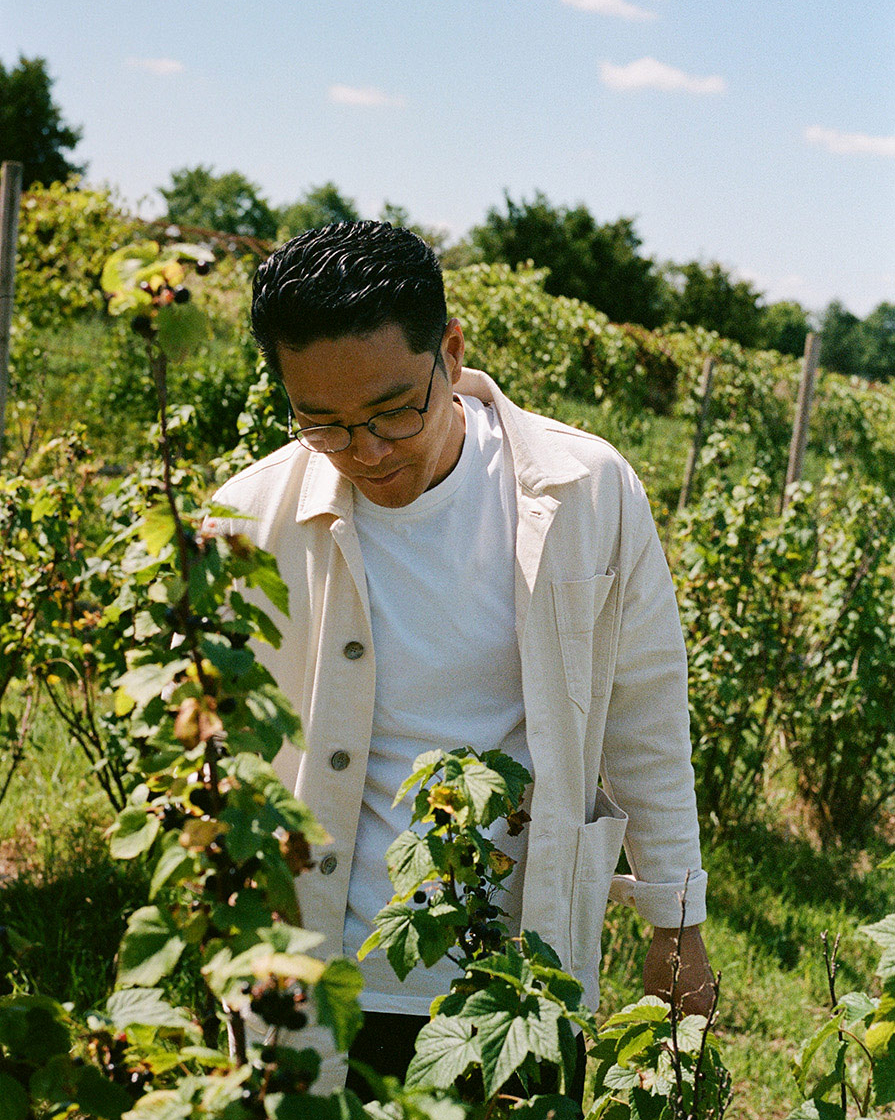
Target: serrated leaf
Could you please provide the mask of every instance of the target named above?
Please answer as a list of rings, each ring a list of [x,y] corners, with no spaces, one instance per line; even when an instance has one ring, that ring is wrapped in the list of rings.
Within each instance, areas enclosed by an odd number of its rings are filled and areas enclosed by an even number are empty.
[[[116,293],[133,285],[137,274],[149,262],[155,261],[159,254],[159,244],[154,241],[145,241],[122,247],[111,254],[105,262],[101,276],[101,285],[104,292]]]
[[[854,991],[846,994],[840,998],[837,1007],[845,1010],[846,1014],[844,1025],[846,1029],[850,1029],[869,1016],[873,1015],[876,1011],[879,1001],[871,997],[867,993],[860,991]]]
[[[612,1090],[631,1089],[640,1086],[640,1074],[636,1069],[632,1069],[616,1064],[607,1070],[603,1082],[604,1087]]]
[[[474,760],[463,765],[461,787],[465,792],[473,808],[477,822],[485,826],[491,824],[501,812],[500,800],[507,796],[507,787],[503,778],[495,771],[478,761]],[[496,800],[498,804],[492,804],[492,799]]]
[[[363,987],[363,978],[359,969],[348,960],[338,958],[329,962],[314,988],[314,998],[316,1002],[319,1022],[331,1030],[336,1046],[340,1051],[348,1051],[363,1022],[363,1016],[356,998]]]
[[[175,1008],[166,1001],[164,991],[157,988],[132,988],[114,991],[109,997],[106,1004],[106,1013],[119,1031],[135,1024],[192,1030],[194,1025],[188,1013],[182,1008]]]
[[[389,961],[399,980],[403,981],[412,969],[421,959],[419,951],[419,935],[412,922],[413,912],[410,907],[403,904],[390,904],[381,910],[374,919],[379,935],[378,947],[385,950]]]
[[[196,351],[208,337],[209,328],[206,316],[192,301],[183,304],[171,303],[159,309],[157,317],[157,343],[171,361],[180,361]]]
[[[439,749],[422,753],[414,760],[411,773],[399,787],[391,807],[396,807],[416,784],[425,784],[436,772],[445,758],[445,753]]]
[[[469,1021],[455,1017],[436,1016],[420,1030],[415,1043],[415,1053],[407,1070],[406,1083],[407,1087],[418,1087],[449,1088],[457,1078],[463,1074],[471,1063],[478,1063],[481,1059],[477,1040],[473,1036],[473,1026]]]
[[[119,950],[118,985],[124,987],[144,986],[153,988],[161,978],[169,974],[179,959],[185,944],[171,917],[155,906],[142,907],[132,914]]]
[[[436,871],[427,839],[410,830],[404,830],[390,845],[385,854],[387,869],[396,894],[403,899],[409,897],[423,881],[436,875]]]
[[[888,915],[880,921],[870,925],[859,927],[859,932],[866,935],[882,948],[883,952],[875,973],[883,979],[887,979],[895,976],[895,913]]]
[[[190,658],[179,658],[163,664],[151,663],[139,666],[126,672],[114,683],[122,691],[136,704],[144,705],[160,694],[171,681],[190,664]]]
[[[159,818],[142,807],[128,807],[121,812],[112,827],[110,845],[112,857],[119,859],[133,859],[149,849],[152,845],[159,831],[160,825]]]
[[[615,1027],[637,1022],[658,1022],[669,1018],[670,1005],[656,996],[645,996],[635,1004],[628,1005],[618,1012],[608,1018],[601,1029],[611,1029]]]
[[[701,1015],[688,1015],[678,1023],[677,1030],[678,1048],[681,1053],[697,1053],[701,1047],[703,1034],[707,1026],[707,1018]]]

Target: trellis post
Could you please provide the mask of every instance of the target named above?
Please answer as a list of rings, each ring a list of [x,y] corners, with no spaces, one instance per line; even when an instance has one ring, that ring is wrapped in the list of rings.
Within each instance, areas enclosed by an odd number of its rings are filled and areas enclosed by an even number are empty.
[[[14,297],[14,286],[19,207],[23,167],[22,163],[14,161],[4,161],[0,170],[0,455],[3,449],[8,383],[9,348]]]

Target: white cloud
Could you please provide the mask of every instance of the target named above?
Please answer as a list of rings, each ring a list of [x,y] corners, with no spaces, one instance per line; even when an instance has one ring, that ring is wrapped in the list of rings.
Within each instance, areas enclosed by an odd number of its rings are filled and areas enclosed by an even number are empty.
[[[680,91],[697,94],[720,94],[726,91],[726,81],[720,76],[698,77],[667,65],[649,57],[645,57],[623,66],[618,66],[608,62],[601,63],[601,77],[603,82],[612,89],[624,91],[647,88],[656,89],[666,92],[676,92]]]
[[[818,145],[835,154],[865,154],[895,157],[895,136],[872,136],[861,133],[848,133],[816,126],[805,129],[805,138],[809,143]]]
[[[625,0],[562,0],[563,3],[581,10],[590,11],[609,16],[614,16],[633,21],[649,21],[657,18],[657,14]]]
[[[144,70],[158,76],[167,76],[185,71],[184,65],[178,60],[167,58],[136,58],[132,57],[127,59],[127,65],[133,68]]]
[[[354,87],[342,84],[336,84],[329,87],[328,96],[331,101],[340,104],[353,106],[378,108],[383,107],[402,108],[405,103],[403,98],[391,96],[383,91],[373,87]]]

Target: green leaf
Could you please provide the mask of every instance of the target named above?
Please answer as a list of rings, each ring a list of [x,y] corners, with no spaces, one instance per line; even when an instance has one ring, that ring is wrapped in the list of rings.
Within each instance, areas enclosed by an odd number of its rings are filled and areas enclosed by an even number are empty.
[[[308,1093],[296,1094],[267,1094],[264,1104],[269,1120],[369,1120],[358,1098],[349,1090],[342,1090],[327,1097],[317,1096]]]
[[[467,1000],[462,1013],[462,1018],[471,1020],[477,1030],[486,1096],[492,1096],[520,1066],[528,1054],[559,1064],[561,1060],[557,1022],[561,1011],[555,1004],[530,996],[521,1001],[518,995],[510,988],[492,986],[475,993]]]
[[[847,1120],[840,1106],[819,1100],[806,1100],[787,1116],[786,1120]]]
[[[444,751],[437,749],[420,754],[414,761],[411,773],[398,789],[393,802],[393,808],[399,804],[414,785],[418,784],[425,784],[441,766],[446,756]]]
[[[142,807],[128,807],[121,812],[112,827],[110,846],[112,857],[119,859],[133,859],[149,849],[152,845],[159,831],[160,825],[159,818]]]
[[[895,1053],[890,1052],[875,1059],[873,1065],[874,1104],[883,1105],[895,1102]]]
[[[427,839],[410,830],[404,830],[392,843],[388,848],[385,855],[388,872],[397,895],[405,899],[410,896],[424,880],[435,877],[436,871]]]
[[[101,277],[102,290],[108,293],[117,293],[134,284],[136,274],[149,262],[155,261],[159,254],[159,244],[153,241],[146,241],[122,247],[111,254],[106,260]]]
[[[407,1087],[418,1087],[449,1088],[466,1070],[470,1063],[479,1063],[481,1059],[477,1040],[473,1036],[473,1024],[467,1020],[455,1017],[437,1016],[422,1027],[417,1037],[414,1055],[407,1070],[406,1083]]]
[[[76,1100],[81,1109],[91,1115],[103,1118],[103,1120],[119,1120],[123,1113],[129,1111],[133,1106],[133,1100],[124,1088],[105,1079],[96,1067],[88,1065],[82,1068],[78,1077]]]
[[[184,304],[172,303],[159,309],[157,317],[157,343],[171,361],[180,361],[196,351],[209,336],[208,319],[193,301]]]
[[[175,534],[175,524],[171,510],[167,504],[159,503],[154,506],[145,513],[137,531],[150,553],[154,556],[158,556],[164,546],[172,540]]]
[[[139,666],[124,673],[114,684],[137,704],[144,705],[160,694],[171,681],[190,664],[190,658],[179,658],[163,664],[151,663]]]
[[[601,1030],[637,1022],[658,1022],[669,1018],[670,1005],[656,996],[645,996],[635,1004],[627,1005],[619,1012],[609,1017],[603,1025]]]
[[[181,956],[185,943],[171,917],[154,905],[138,909],[132,914],[119,950],[119,962],[117,984],[123,987],[145,986],[154,987],[161,978],[170,973]]]
[[[511,804],[515,806],[521,801],[526,786],[532,782],[532,776],[526,768],[501,750],[486,751],[481,757],[481,761],[492,770],[498,773],[505,783],[507,796]]]
[[[196,871],[197,865],[196,856],[183,847],[178,841],[177,835],[169,834],[171,838],[155,864],[149,890],[149,897],[151,901],[165,885],[187,878]]]
[[[330,1028],[337,1048],[342,1051],[348,1050],[363,1022],[363,1016],[356,998],[363,987],[363,977],[358,968],[347,959],[336,958],[328,963],[322,975],[314,987],[314,997],[316,1002],[319,1023]]]
[[[860,1022],[876,1012],[879,1001],[870,997],[867,993],[860,991],[854,991],[846,994],[840,998],[837,1007],[846,1010],[846,1015],[844,1025],[847,1029],[851,1029]]]
[[[644,1051],[655,1041],[655,1035],[651,1026],[647,1026],[642,1030],[636,1031],[631,1039],[624,1044],[618,1051],[618,1064],[625,1066],[629,1064],[631,1059]]]
[[[11,995],[0,998],[0,1046],[6,1048],[11,1057],[36,1065],[43,1064],[56,1054],[67,1053],[71,1046],[70,1034],[64,1020],[64,1009],[57,1003],[48,997],[37,995]]]
[[[106,1013],[118,1031],[135,1024],[184,1029],[191,1030],[194,1025],[188,1013],[182,1008],[174,1008],[165,1000],[163,990],[156,988],[149,989],[133,988],[114,991],[109,997],[106,1004]]]
[[[869,937],[881,947],[883,952],[875,974],[885,979],[895,976],[895,913],[888,915],[879,922],[870,925],[859,927],[859,931]]]
[[[552,1094],[532,1097],[521,1105],[513,1109],[509,1114],[512,1120],[574,1120],[581,1115],[578,1105],[572,1098],[559,1094]]]
[[[688,1015],[678,1023],[677,1030],[678,1048],[681,1053],[697,1053],[701,1047],[703,1034],[707,1027],[707,1019],[700,1015]]]
[[[562,961],[556,952],[548,943],[544,941],[536,931],[526,930],[521,932],[523,955],[532,962],[554,969],[562,970]]]
[[[625,1067],[616,1064],[607,1071],[603,1083],[604,1087],[611,1090],[632,1089],[640,1086],[640,1074],[638,1070]]]
[[[838,1032],[841,1027],[844,1012],[840,1012],[822,1025],[806,1042],[799,1053],[793,1060],[793,1067],[799,1089],[803,1096],[807,1094],[807,1081],[813,1059],[825,1041]]]
[[[500,815],[502,807],[500,801],[507,796],[507,787],[505,781],[499,774],[477,761],[473,761],[463,766],[461,786],[465,791],[474,811],[477,823],[484,825],[490,824]],[[497,804],[491,803],[494,798]]]
[[[255,551],[255,566],[245,575],[245,581],[247,586],[260,588],[276,609],[288,616],[288,588],[279,573],[278,565],[274,556],[259,549]]]
[[[0,1120],[26,1120],[30,1111],[29,1095],[19,1081],[10,1074],[0,1071]]]

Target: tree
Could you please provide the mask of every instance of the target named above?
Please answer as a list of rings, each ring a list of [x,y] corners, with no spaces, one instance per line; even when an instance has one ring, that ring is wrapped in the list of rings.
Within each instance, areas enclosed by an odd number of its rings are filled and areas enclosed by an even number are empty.
[[[822,323],[821,361],[823,365],[846,376],[857,375],[860,371],[860,331],[861,321],[840,302],[835,300],[829,304],[824,313]]]
[[[763,348],[798,357],[804,353],[805,341],[812,328],[808,312],[797,301],[778,301],[762,309],[759,330],[758,342]]]
[[[409,229],[429,244],[437,255],[441,256],[444,250],[448,236],[448,231],[443,228],[424,226],[411,221],[409,211],[404,207],[386,200],[379,215],[379,220],[390,223],[393,227],[401,227]]]
[[[636,322],[648,327],[659,325],[664,319],[664,285],[652,260],[637,254],[642,243],[635,230],[633,219],[624,218],[599,226],[586,206],[554,207],[543,193],[537,191],[533,201],[516,203],[505,193],[506,214],[494,207],[488,211],[485,223],[469,232],[472,242],[486,263],[505,262],[514,267],[530,259],[536,266],[550,269],[544,289],[550,294],[570,296],[586,301],[616,321]]]
[[[51,92],[53,81],[48,74],[46,59],[20,57],[16,66],[7,71],[0,61],[0,161],[13,160],[23,163],[23,188],[27,188],[38,182],[47,185],[83,172],[86,167],[69,162],[63,152],[73,149],[81,139],[81,129],[72,127],[63,122],[60,110],[53,102]]]
[[[882,381],[895,380],[895,304],[883,302],[868,315],[860,325],[859,332],[860,338],[859,347],[861,375],[869,379]]]
[[[724,337],[738,342],[745,346],[755,346],[759,341],[763,312],[760,303],[762,296],[748,281],[735,279],[718,261],[705,266],[696,260],[682,265],[671,265],[666,271],[671,293],[669,313],[672,320],[716,331]]]
[[[306,230],[344,221],[355,221],[361,218],[354,200],[344,197],[331,180],[319,186],[309,188],[300,199],[278,211],[279,227],[278,239],[285,240]]]
[[[172,172],[172,184],[170,188],[158,188],[167,203],[167,220],[179,224],[200,227],[273,241],[277,234],[277,218],[267,201],[260,196],[259,188],[237,170],[216,176],[210,166],[199,165],[194,168],[184,168]]]

